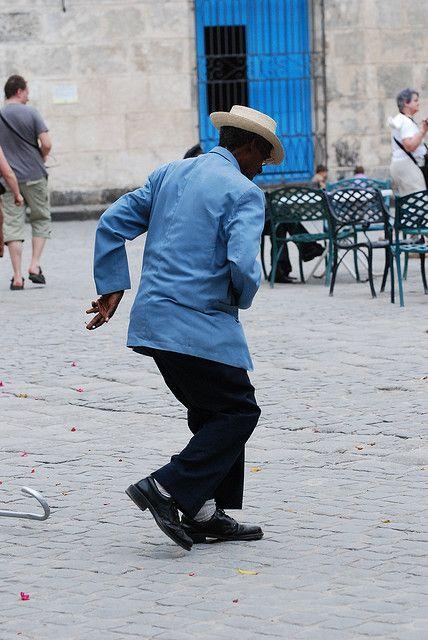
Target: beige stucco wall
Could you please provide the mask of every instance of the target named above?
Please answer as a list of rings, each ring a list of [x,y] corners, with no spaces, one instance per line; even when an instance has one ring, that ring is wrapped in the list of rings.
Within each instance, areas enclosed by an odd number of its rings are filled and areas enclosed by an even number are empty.
[[[428,0],[325,0],[326,23],[327,119],[329,169],[332,177],[348,172],[356,163],[363,164],[369,173],[380,177],[387,176],[390,157],[390,135],[385,123],[387,117],[397,112],[395,97],[400,90],[409,86],[422,92],[422,108],[419,117],[428,117]]]
[[[89,201],[102,197],[102,190],[138,185],[146,179],[148,172],[160,164],[182,156],[183,152],[198,141],[196,93],[193,1],[183,0],[66,0],[67,11],[63,13],[60,0],[12,0],[0,0],[0,76],[1,86],[11,73],[19,73],[29,81],[31,103],[40,110],[52,133],[54,158],[58,165],[49,170],[52,190],[71,192],[86,192],[83,197]],[[63,85],[77,87],[78,101],[74,104],[54,104],[53,95]]]
[[[60,0],[0,0],[0,84],[12,73],[20,73],[29,80],[32,103],[39,109],[49,125],[54,143],[53,153],[57,166],[50,168],[50,179],[55,201],[93,202],[111,199],[112,192],[141,184],[152,169],[161,163],[181,156],[186,149],[198,141],[198,129],[193,0],[66,0],[67,11],[63,13]],[[398,91],[410,84],[423,93],[423,114],[428,115],[428,39],[425,34],[428,23],[428,0],[325,0],[328,162],[331,178],[351,173],[355,163],[362,163],[370,173],[382,177],[387,175],[389,160],[389,134],[385,125],[386,116],[396,113],[394,98]],[[72,104],[55,104],[54,95],[64,86],[77,89],[78,102]],[[320,31],[319,17],[314,28]]]

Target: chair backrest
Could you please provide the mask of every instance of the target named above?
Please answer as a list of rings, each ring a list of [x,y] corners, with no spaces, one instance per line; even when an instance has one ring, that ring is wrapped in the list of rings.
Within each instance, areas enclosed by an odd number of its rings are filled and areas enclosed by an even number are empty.
[[[266,194],[266,197],[269,215],[273,224],[286,223],[294,223],[307,221],[328,220],[328,205],[325,192],[323,190],[306,187],[285,187]]]
[[[395,227],[396,231],[416,233],[428,233],[428,190],[424,190],[401,197],[396,197],[396,206]]]
[[[374,188],[375,189],[391,189],[391,181],[389,180],[382,181],[377,179],[365,177],[350,177],[352,178],[343,179],[338,181],[334,183],[327,183],[327,191],[331,191],[339,189],[357,188],[360,189]]]
[[[354,226],[359,225],[368,230],[371,224],[380,223],[388,224],[388,216],[382,196],[379,190],[371,188],[369,189],[339,189],[327,194],[330,211],[335,227]]]

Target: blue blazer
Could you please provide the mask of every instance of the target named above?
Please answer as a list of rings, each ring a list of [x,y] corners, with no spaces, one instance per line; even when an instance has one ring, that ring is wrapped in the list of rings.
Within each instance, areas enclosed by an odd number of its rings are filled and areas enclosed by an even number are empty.
[[[196,158],[176,161],[160,167],[152,173],[144,186],[123,196],[107,209],[99,221],[95,239],[94,276],[98,295],[131,288],[125,243],[147,232],[139,288],[131,311],[127,343],[129,347],[144,346],[192,355],[246,369],[253,369],[245,336],[238,317],[238,309],[249,308],[260,283],[261,273],[257,258],[264,221],[264,193],[241,173],[235,157],[223,147],[215,147],[212,151]]]

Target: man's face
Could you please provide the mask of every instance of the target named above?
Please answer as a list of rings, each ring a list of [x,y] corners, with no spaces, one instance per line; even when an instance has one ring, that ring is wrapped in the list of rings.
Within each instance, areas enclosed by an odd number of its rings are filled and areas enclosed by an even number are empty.
[[[266,143],[263,148],[257,144],[257,143],[254,139],[252,142],[245,146],[243,152],[238,159],[241,171],[248,179],[253,180],[255,176],[261,174],[263,170],[263,167],[270,156],[271,150],[271,145],[269,149],[269,143]]]

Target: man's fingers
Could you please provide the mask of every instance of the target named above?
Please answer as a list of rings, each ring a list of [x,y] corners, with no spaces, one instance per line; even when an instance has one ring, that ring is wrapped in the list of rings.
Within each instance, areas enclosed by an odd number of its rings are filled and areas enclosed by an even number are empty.
[[[89,308],[91,309],[87,309],[85,313],[87,314],[96,313],[98,312],[98,309],[96,308]]]
[[[101,314],[97,314],[85,327],[89,330],[95,329],[99,327],[103,324],[108,321],[108,319],[106,320]]]

